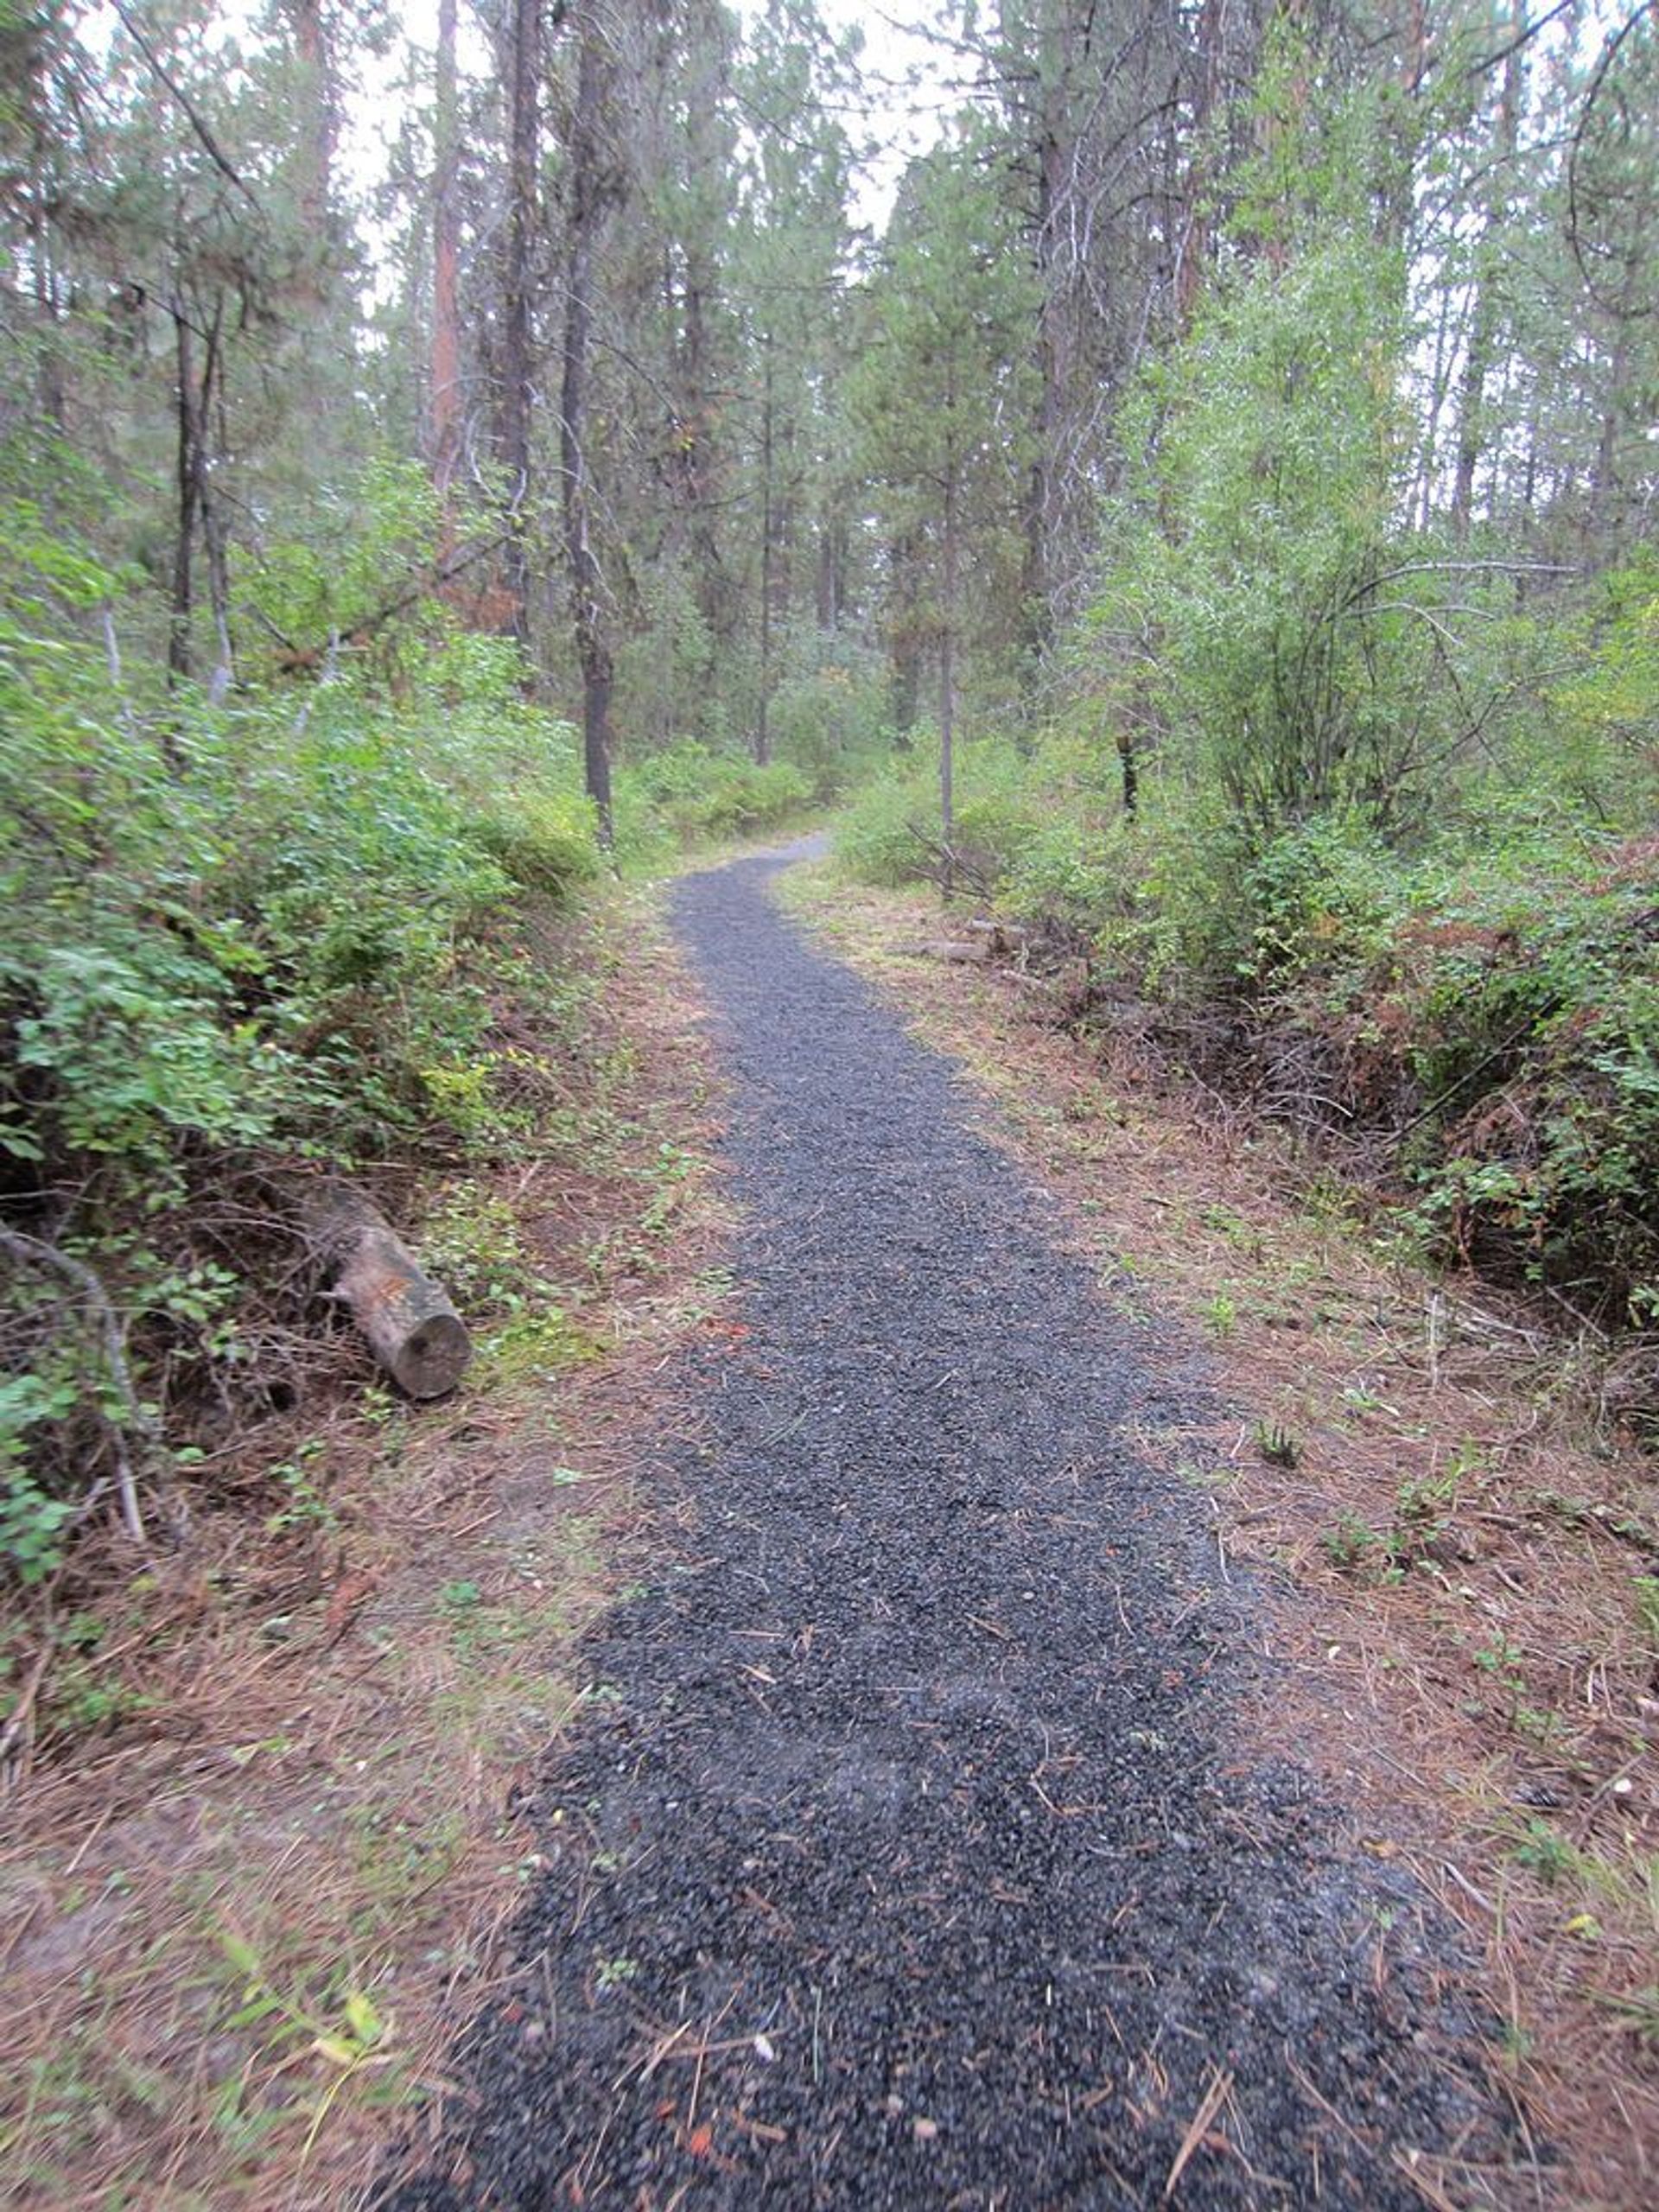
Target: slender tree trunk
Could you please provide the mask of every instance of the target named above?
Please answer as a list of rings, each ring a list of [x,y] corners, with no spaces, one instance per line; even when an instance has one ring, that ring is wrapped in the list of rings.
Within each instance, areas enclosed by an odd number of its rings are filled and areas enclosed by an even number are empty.
[[[432,324],[430,419],[434,482],[442,503],[444,550],[452,550],[454,530],[452,493],[459,468],[461,442],[458,285],[460,213],[458,188],[459,145],[456,41],[458,0],[439,0],[435,91],[434,289]]]
[[[223,334],[226,302],[223,294],[217,296],[207,337],[197,415],[196,467],[198,478],[198,505],[208,575],[209,596],[218,653],[210,683],[210,697],[218,705],[228,694],[235,680],[235,654],[230,620],[231,602],[227,535],[221,503],[212,479],[212,453],[222,455],[228,450],[223,398],[224,372]],[[215,426],[217,435],[210,443],[209,424]]]
[[[200,489],[200,474],[197,457],[200,439],[193,333],[181,303],[175,302],[172,308],[175,341],[176,404],[175,475],[176,525],[168,652],[169,681],[188,680],[192,671],[192,624],[194,587],[194,557]]]
[[[953,455],[947,462],[943,503],[944,616],[940,645],[940,790],[942,841],[945,851],[942,889],[948,899],[954,890],[954,728],[956,705],[955,641],[957,619],[959,497],[957,465]]]
[[[1209,142],[1222,92],[1225,18],[1224,0],[1203,0],[1198,24],[1198,71],[1195,93],[1191,156],[1186,172],[1175,283],[1177,315],[1181,329],[1190,327],[1212,252],[1212,217],[1207,200],[1213,178],[1214,149]]]
[[[1039,143],[1035,250],[1039,293],[1035,350],[1039,384],[1038,420],[1027,490],[1021,624],[1035,671],[1052,636],[1051,571],[1061,428],[1065,409],[1068,369],[1061,329],[1063,304],[1059,297],[1053,232],[1061,186],[1064,151],[1058,127],[1045,118]]]
[[[223,370],[222,346],[226,300],[218,295],[205,330],[198,332],[186,302],[175,301],[171,307],[175,334],[177,536],[175,549],[168,658],[169,683],[188,681],[194,672],[194,553],[199,534],[207,556],[210,603],[218,650],[212,686],[215,701],[224,696],[234,678],[234,660],[229,620],[228,548],[210,476],[211,431]]]
[[[1471,525],[1477,470],[1486,446],[1485,386],[1494,364],[1501,321],[1500,298],[1491,243],[1504,215],[1508,177],[1518,143],[1523,58],[1518,45],[1505,63],[1497,130],[1489,155],[1490,170],[1472,286],[1473,294],[1459,398],[1456,466],[1451,511],[1453,531],[1462,538]],[[1522,27],[1519,4],[1511,24],[1516,37]]]
[[[1631,335],[1635,318],[1638,257],[1633,251],[1627,264],[1611,362],[1601,388],[1601,416],[1586,518],[1589,543],[1586,550],[1592,566],[1605,566],[1618,556],[1622,533],[1618,441],[1629,402],[1634,354]]]
[[[608,849],[613,840],[609,718],[614,677],[603,575],[593,543],[592,481],[586,442],[595,249],[606,210],[601,171],[600,128],[607,74],[596,25],[586,19],[581,27],[576,100],[569,148],[572,181],[566,279],[566,316],[561,386],[561,443],[564,538],[575,644],[582,680],[586,790],[598,810],[601,842]]]
[[[760,602],[760,691],[755,727],[754,755],[757,765],[766,766],[771,759],[769,704],[772,684],[772,608],[773,582],[773,374],[772,333],[768,329],[762,340],[763,378],[761,462],[762,466],[762,531]]]
[[[511,47],[509,190],[502,331],[501,455],[506,475],[508,530],[505,563],[512,633],[527,654],[530,647],[531,586],[528,538],[531,475],[531,423],[534,365],[531,343],[533,259],[537,223],[537,170],[539,123],[540,0],[514,0]]]
[[[56,435],[64,435],[67,426],[67,407],[58,332],[60,315],[50,232],[46,212],[49,187],[41,160],[35,159],[28,202],[28,226],[39,336],[37,385],[41,418]],[[49,472],[41,491],[42,510],[49,518],[56,512],[57,488]]]

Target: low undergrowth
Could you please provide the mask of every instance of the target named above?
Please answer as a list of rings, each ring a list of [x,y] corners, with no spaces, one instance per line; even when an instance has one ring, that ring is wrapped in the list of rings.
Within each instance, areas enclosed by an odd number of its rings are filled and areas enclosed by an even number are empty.
[[[721,1285],[696,1263],[703,1078],[686,987],[600,847],[572,731],[525,699],[518,658],[413,589],[380,619],[388,573],[430,574],[432,548],[415,528],[335,569],[295,548],[246,580],[252,635],[334,638],[327,652],[245,652],[237,683],[204,690],[120,650],[145,588],[66,544],[15,500],[0,520],[0,1915],[9,2005],[0,2028],[0,2163],[20,2203],[334,2204],[371,2110],[419,2096],[443,2041],[442,1993],[475,1974],[515,1890],[505,1805],[513,1768],[542,1751],[582,1692],[566,1653],[606,1588],[610,1533],[627,1511],[639,1413],[666,1345],[718,1317]],[[451,1294],[474,1334],[474,1365],[454,1400],[417,1409],[387,1386],[330,1290],[302,1194],[324,1172],[362,1184]],[[646,799],[619,809],[619,868],[672,846],[674,825]]]
[[[34,508],[9,501],[0,538],[0,1579],[37,1588],[56,1573],[86,1523],[113,1509],[133,1544],[259,1476],[262,1427],[291,1409],[336,1329],[296,1197],[323,1170],[365,1180],[398,1224],[417,1227],[430,1184],[522,1157],[593,1058],[582,978],[553,979],[526,915],[556,922],[602,878],[673,854],[681,840],[742,835],[802,813],[817,786],[802,770],[678,746],[620,776],[615,852],[601,852],[573,729],[527,701],[517,648],[461,629],[443,604],[411,588],[394,620],[364,614],[386,588],[375,554],[423,574],[430,494],[396,472],[365,493],[365,515],[397,530],[330,568],[315,551],[277,547],[246,586],[262,635],[334,635],[327,654],[272,653],[220,696],[121,659],[120,626],[143,613],[143,588],[52,534]]]
[[[1523,758],[1516,699],[1505,696],[1506,755],[1448,772],[1438,806],[1387,812],[1358,802],[1255,816],[1172,741],[1125,756],[1103,728],[1058,731],[1025,754],[1000,741],[963,748],[953,857],[956,881],[1035,927],[1066,1019],[1103,1045],[1132,1033],[1142,1051],[1252,1109],[1392,1198],[1400,1225],[1432,1253],[1560,1302],[1624,1344],[1631,1412],[1659,1416],[1659,848],[1651,832],[1656,598],[1650,564],[1610,580],[1585,637],[1554,639],[1556,673],[1527,696],[1535,730]],[[860,795],[837,835],[842,861],[862,881],[892,887],[940,874],[932,764],[920,761]]]
[[[419,1247],[473,1325],[478,1355],[454,1399],[419,1408],[383,1388],[347,1332],[297,1339],[270,1325],[257,1354],[287,1376],[293,1400],[251,1426],[244,1409],[211,1465],[175,1478],[193,1510],[183,1537],[138,1548],[94,1516],[69,1554],[6,1602],[3,1773],[8,1840],[0,1866],[8,2005],[0,2029],[0,2156],[19,2205],[337,2206],[365,2177],[388,2108],[418,2105],[487,1970],[493,1938],[531,1872],[510,1815],[521,1779],[591,1688],[572,1668],[572,1641],[609,1592],[613,1536],[630,1519],[639,1481],[672,1421],[652,1396],[666,1353],[695,1331],[719,1331],[726,1291],[701,1164],[710,1108],[691,992],[640,903],[620,894],[512,939],[512,989],[496,986],[491,1021],[519,1071],[514,1141],[426,1166]]]

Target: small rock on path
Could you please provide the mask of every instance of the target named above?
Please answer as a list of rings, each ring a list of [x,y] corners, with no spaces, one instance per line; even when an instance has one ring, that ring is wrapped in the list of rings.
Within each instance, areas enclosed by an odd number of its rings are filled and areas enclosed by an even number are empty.
[[[1467,2023],[1438,2000],[1432,1917],[1400,1872],[1358,1858],[1293,1757],[1251,1760],[1229,1726],[1229,1699],[1250,1664],[1249,1592],[1213,1581],[1189,1494],[1136,1457],[1135,1433],[1204,1414],[1200,1382],[1150,1376],[1147,1332],[1118,1318],[1051,1236],[1048,1202],[967,1126],[967,1096],[848,971],[808,949],[765,895],[773,861],[748,861],[683,882],[674,915],[717,1013],[734,1092],[727,1154],[746,1219],[735,1259],[746,1336],[691,1376],[706,1425],[643,1589],[618,1604],[585,1649],[586,1711],[538,1784],[539,1875],[513,1938],[514,1971],[455,2061],[472,2101],[376,2193],[385,2212],[507,2207],[856,2209],[1342,2207],[1421,2211],[1401,2161],[1446,2152],[1500,2167],[1512,2156]]]

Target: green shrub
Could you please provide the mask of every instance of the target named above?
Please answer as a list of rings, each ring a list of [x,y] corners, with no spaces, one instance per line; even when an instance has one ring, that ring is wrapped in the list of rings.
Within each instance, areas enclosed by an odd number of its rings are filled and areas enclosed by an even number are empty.
[[[119,621],[127,582],[53,537],[14,501],[0,516],[0,1188],[99,1280],[148,1384],[162,1398],[192,1371],[233,1365],[241,1286],[222,1255],[193,1249],[191,1202],[219,1176],[299,1151],[346,1166],[395,1150],[486,1151],[521,1134],[523,1071],[492,1049],[490,992],[506,953],[486,943],[519,890],[563,896],[599,866],[572,734],[524,701],[516,658],[498,641],[456,638],[432,607],[302,688],[244,688],[224,704],[123,679],[104,645],[80,634],[94,608]],[[108,1421],[106,1362],[89,1330],[0,1304],[0,1560],[28,1578],[51,1572],[89,1463],[77,1440]],[[350,594],[385,586],[368,572],[328,576],[310,550],[269,569],[265,602],[296,626],[347,612]],[[418,489],[403,481],[377,493],[393,536],[420,525]]]
[[[890,749],[886,672],[873,655],[838,646],[835,659],[823,658],[824,648],[816,638],[810,641],[811,663],[785,674],[773,692],[768,706],[768,725],[775,753],[804,771],[810,778],[815,798],[830,799],[862,779]]]
[[[1542,899],[1536,876],[1477,881],[1403,937],[1378,985],[1378,1011],[1402,1036],[1427,1105],[1412,1148],[1421,1217],[1464,1256],[1558,1287],[1603,1319],[1650,1320],[1659,1273],[1659,855],[1648,841],[1611,850],[1600,873],[1556,877]]]
[[[568,897],[574,888],[594,879],[600,870],[600,855],[592,804],[574,793],[551,794],[509,791],[493,798],[491,811],[479,817],[473,829],[478,841],[518,886],[560,900]]]
[[[936,776],[917,766],[894,769],[864,785],[837,820],[833,836],[838,861],[856,880],[885,887],[897,887],[925,878],[930,864],[922,838],[937,833],[938,803]]]
[[[691,842],[743,836],[773,828],[804,811],[814,797],[812,778],[792,763],[777,760],[762,767],[743,754],[717,751],[689,739],[631,764],[620,781],[643,796],[682,840]]]
[[[937,737],[918,730],[915,750],[861,787],[836,826],[836,849],[843,866],[859,880],[891,887],[931,878],[938,871],[940,810]],[[1004,741],[991,739],[957,747],[954,764],[954,847],[982,876],[995,883],[1014,872],[1052,812],[1052,795],[1044,788],[1039,771]]]

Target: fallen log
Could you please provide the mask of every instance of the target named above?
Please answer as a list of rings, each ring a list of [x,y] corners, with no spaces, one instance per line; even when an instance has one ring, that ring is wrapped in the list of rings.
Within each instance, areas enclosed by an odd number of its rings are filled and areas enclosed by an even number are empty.
[[[329,1293],[346,1303],[378,1362],[407,1394],[419,1400],[441,1396],[455,1387],[470,1358],[471,1343],[467,1329],[442,1288],[429,1277],[378,1211],[353,1186],[333,1179],[306,1185],[298,1199],[302,1223],[332,1280]]]
[[[953,964],[974,964],[988,963],[991,957],[991,947],[988,940],[975,939],[967,941],[940,940],[920,943],[915,949],[918,956]]]

